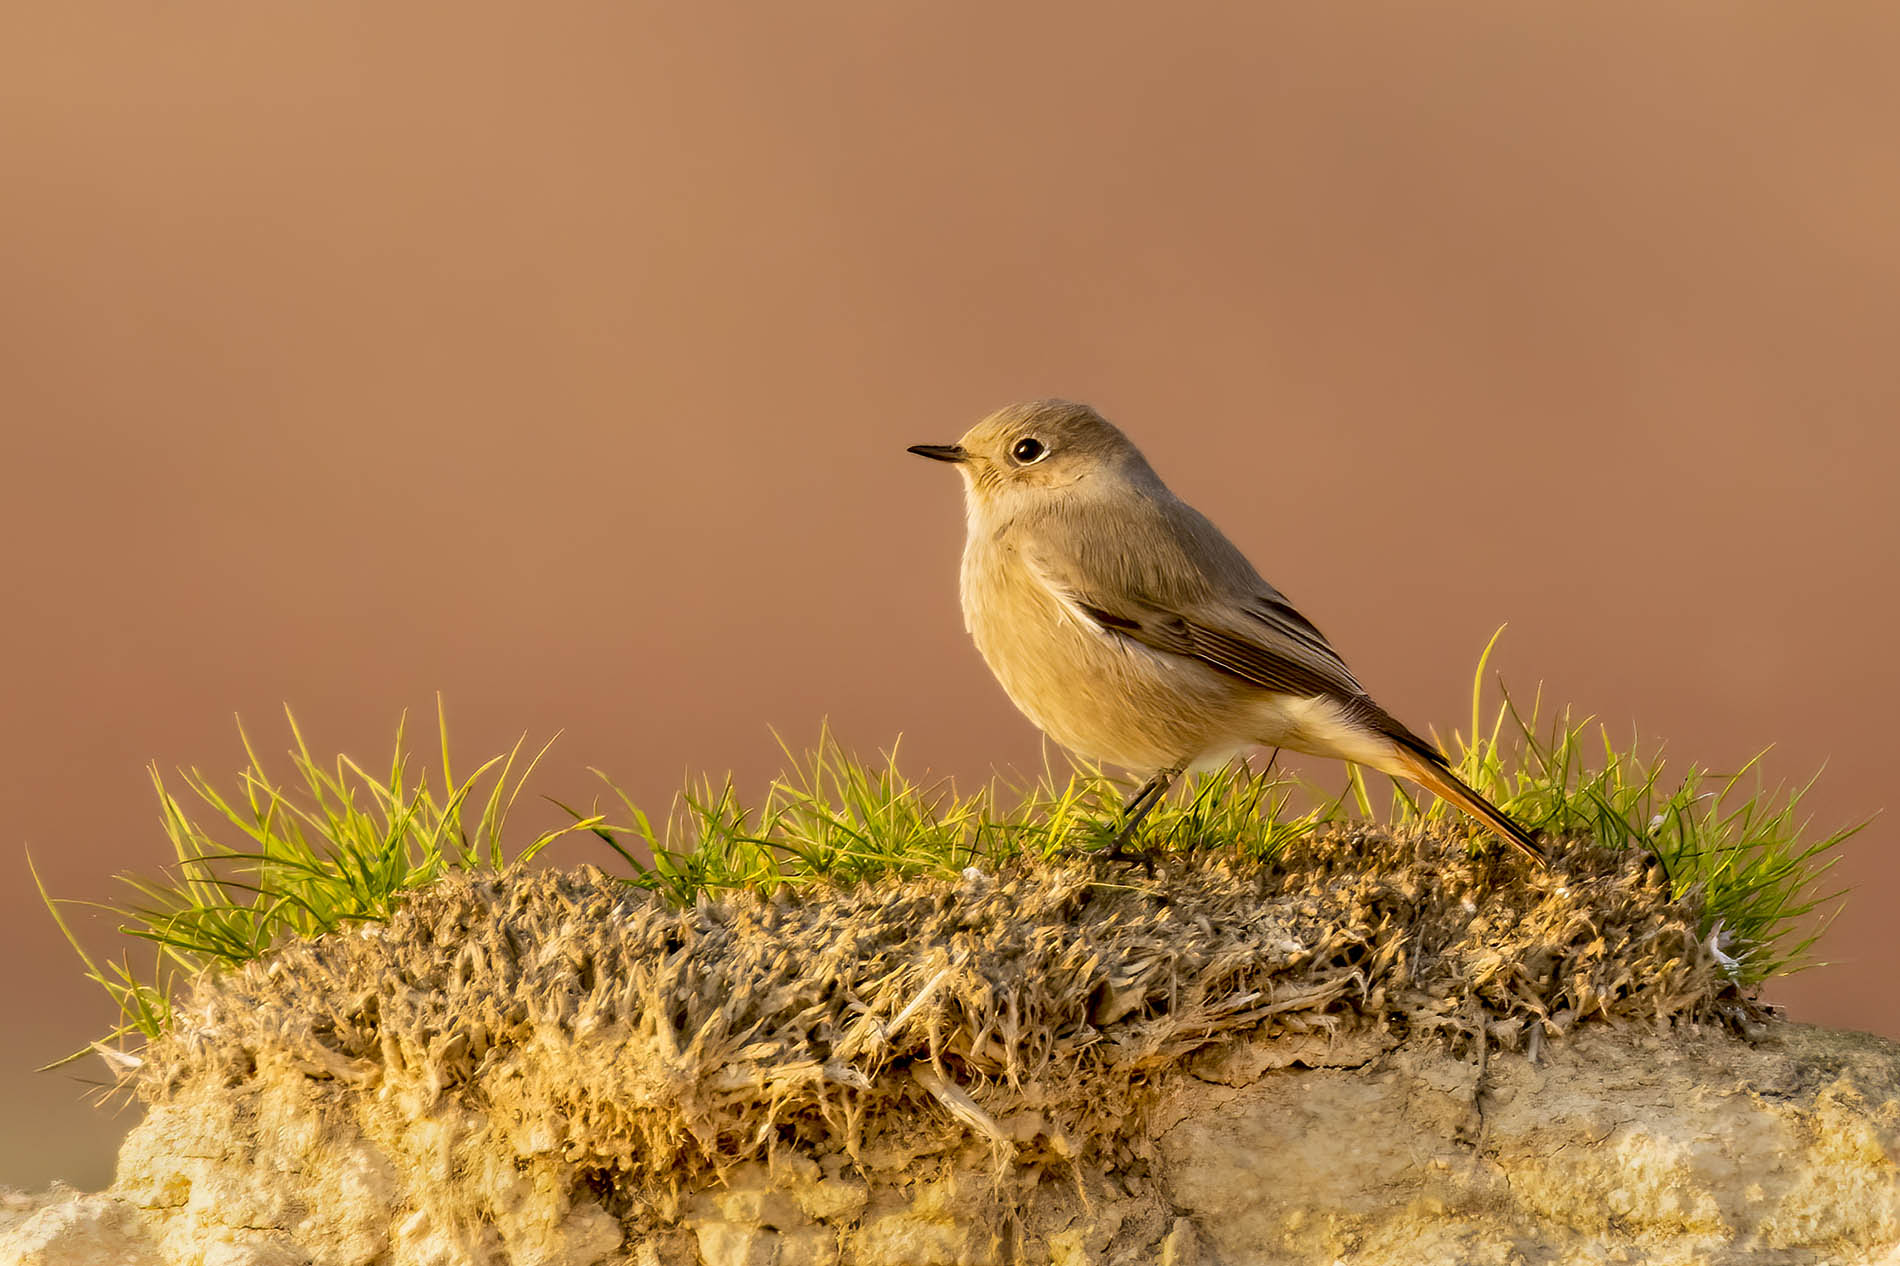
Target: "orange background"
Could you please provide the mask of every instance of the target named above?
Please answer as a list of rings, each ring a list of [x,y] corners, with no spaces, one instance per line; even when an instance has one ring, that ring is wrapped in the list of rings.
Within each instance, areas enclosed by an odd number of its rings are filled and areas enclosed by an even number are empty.
[[[1096,402],[1329,633],[1383,702],[1417,727],[1459,725],[1476,652],[1500,622],[1505,675],[1722,768],[1773,742],[1770,772],[1797,780],[1830,762],[1811,806],[1831,826],[1888,804],[1895,687],[1900,274],[1899,6],[1223,3],[1186,9],[984,3],[126,4],[10,3],[0,16],[0,536],[6,579],[0,748],[0,1184],[101,1183],[125,1125],[83,1102],[94,1068],[32,1073],[102,1029],[109,1017],[31,892],[25,849],[61,896],[108,898],[114,873],[166,855],[143,765],[236,771],[235,711],[274,752],[287,700],[320,750],[381,758],[403,707],[426,725],[439,689],[466,757],[565,727],[542,789],[585,799],[597,763],[658,809],[685,770],[732,770],[755,788],[780,764],[769,726],[802,744],[824,718],[865,752],[903,733],[910,766],[969,777],[1038,760],[1038,738],[995,688],[961,631],[953,579],[962,520],[953,476],[905,454],[1010,399],[1055,393]],[[1891,824],[1860,836],[1838,872],[1859,891],[1825,945],[1835,963],[1776,989],[1797,1017],[1900,1035]],[[109,920],[80,918],[95,947],[111,945]]]

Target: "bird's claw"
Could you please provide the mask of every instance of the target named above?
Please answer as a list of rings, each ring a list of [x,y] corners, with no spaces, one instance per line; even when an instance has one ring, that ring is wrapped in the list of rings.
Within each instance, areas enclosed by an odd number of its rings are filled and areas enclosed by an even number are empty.
[[[1108,848],[1097,855],[1106,863],[1129,862],[1141,865],[1147,878],[1154,878],[1156,873],[1155,852],[1152,848],[1132,849],[1127,847],[1128,842],[1125,835],[1119,833],[1111,842]]]

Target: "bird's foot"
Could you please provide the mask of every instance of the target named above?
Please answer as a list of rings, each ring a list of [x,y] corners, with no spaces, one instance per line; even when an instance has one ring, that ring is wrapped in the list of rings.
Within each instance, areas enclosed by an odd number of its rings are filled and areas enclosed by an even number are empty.
[[[1154,878],[1156,873],[1156,851],[1149,848],[1131,848],[1127,832],[1121,832],[1112,838],[1108,847],[1097,855],[1106,863],[1135,863],[1141,865],[1147,878]]]
[[[1139,864],[1149,878],[1156,874],[1156,850],[1132,847],[1130,834],[1123,829],[1112,834],[1107,828],[1096,826],[1079,839],[1073,839],[1058,848],[1052,856],[1097,864]]]

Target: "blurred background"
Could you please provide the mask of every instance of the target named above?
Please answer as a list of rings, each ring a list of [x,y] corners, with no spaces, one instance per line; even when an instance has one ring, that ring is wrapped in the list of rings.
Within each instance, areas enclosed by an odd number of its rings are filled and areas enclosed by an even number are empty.
[[[1828,828],[1892,807],[1899,437],[1899,6],[1221,3],[1176,7],[993,3],[123,4],[70,0],[0,9],[0,610],[0,1185],[103,1184],[129,1118],[88,1104],[96,1063],[36,1074],[110,1023],[31,887],[27,850],[54,894],[95,901],[167,855],[144,766],[238,770],[237,713],[266,753],[284,749],[287,701],[318,752],[385,759],[403,708],[426,739],[438,690],[464,760],[559,731],[540,789],[586,801],[595,764],[659,810],[687,771],[730,771],[757,790],[822,720],[866,754],[903,735],[907,766],[971,780],[1041,762],[1039,738],[996,688],[962,631],[954,585],[962,517],[954,475],[904,454],[1017,397],[1064,395],[1100,405],[1332,638],[1381,700],[1417,728],[1460,726],[1479,649],[1508,621],[1495,664],[1511,683],[1668,742],[1676,757],[1731,769],[1770,744],[1769,775],[1799,781],[1828,766],[1809,804]],[[1853,842],[1836,874],[1857,889],[1815,969],[1773,989],[1795,1018],[1900,1035],[1893,823],[1884,818]],[[72,911],[94,949],[113,950],[112,920]]]

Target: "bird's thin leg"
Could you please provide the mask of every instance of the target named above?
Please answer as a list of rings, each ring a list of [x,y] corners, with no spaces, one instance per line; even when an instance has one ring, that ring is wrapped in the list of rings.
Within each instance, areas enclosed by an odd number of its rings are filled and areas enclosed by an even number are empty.
[[[1182,769],[1177,766],[1159,771],[1143,785],[1124,807],[1119,828],[1104,856],[1109,860],[1118,860],[1130,855],[1124,851],[1140,824],[1159,802]]]

